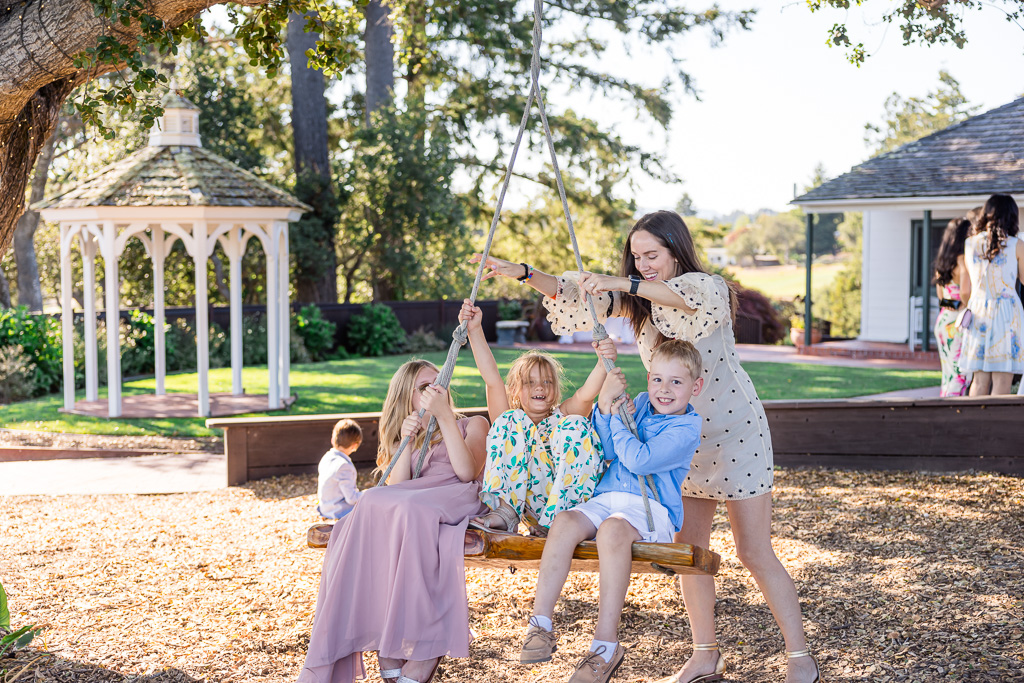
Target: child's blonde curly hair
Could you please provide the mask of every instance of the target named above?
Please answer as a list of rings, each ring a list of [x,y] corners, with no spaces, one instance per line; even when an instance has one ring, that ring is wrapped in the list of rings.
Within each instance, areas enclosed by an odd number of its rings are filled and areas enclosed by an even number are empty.
[[[508,371],[506,382],[506,392],[510,409],[522,409],[522,403],[520,397],[523,387],[529,383],[530,374],[535,367],[540,369],[541,377],[552,380],[554,385],[554,407],[561,403],[561,388],[564,377],[564,370],[561,364],[552,356],[541,351],[532,350],[518,357]]]

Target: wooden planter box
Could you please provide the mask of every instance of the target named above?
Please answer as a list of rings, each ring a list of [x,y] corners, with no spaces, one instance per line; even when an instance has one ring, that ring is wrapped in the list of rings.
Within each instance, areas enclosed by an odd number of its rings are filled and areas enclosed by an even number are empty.
[[[823,467],[882,470],[889,469],[950,472],[970,469],[1024,476],[1024,397],[956,398],[938,399],[848,399],[763,402],[773,438],[775,465],[794,467]],[[363,429],[364,441],[352,458],[358,467],[375,464],[380,412],[359,414],[252,418],[222,418],[206,420],[207,427],[224,429],[229,486],[255,479],[294,473],[315,473],[320,457],[330,448],[331,429],[338,420],[346,417],[355,419]],[[487,415],[486,408],[473,408],[462,411],[467,415]]]

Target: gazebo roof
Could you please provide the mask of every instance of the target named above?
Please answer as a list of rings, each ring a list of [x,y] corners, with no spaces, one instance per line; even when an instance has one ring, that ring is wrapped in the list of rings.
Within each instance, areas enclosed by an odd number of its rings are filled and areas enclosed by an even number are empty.
[[[61,195],[36,204],[33,209],[57,209],[104,206],[133,207],[153,206],[290,207],[308,211],[313,209],[291,195],[211,152],[196,146],[147,146],[129,157],[110,165]]]
[[[1016,100],[862,163],[844,174],[792,200],[793,204],[847,200],[892,198],[977,196],[995,193],[1024,194],[1024,97]]]

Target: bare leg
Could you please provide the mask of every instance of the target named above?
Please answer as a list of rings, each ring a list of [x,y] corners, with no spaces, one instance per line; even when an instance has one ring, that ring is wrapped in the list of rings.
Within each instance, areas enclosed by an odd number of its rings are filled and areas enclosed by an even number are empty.
[[[992,394],[992,373],[979,371],[975,371],[973,377],[969,391],[969,396],[986,396]]]
[[[581,513],[569,510],[558,514],[553,521],[543,551],[538,579],[533,614],[551,618],[554,608],[570,569],[574,549],[580,542],[594,537],[596,529],[586,516]]]
[[[618,642],[617,632],[632,571],[632,544],[642,538],[630,523],[620,518],[612,517],[604,521],[598,529],[596,538],[599,556],[599,578],[600,590],[598,619],[594,638],[598,640],[613,642]]]
[[[716,596],[714,580],[711,576],[680,575],[680,583],[694,644],[710,644],[716,642],[714,612]],[[696,545],[703,548],[709,548],[711,530],[717,501],[684,497],[682,501],[684,513],[683,529],[675,535],[675,542]],[[720,654],[715,651],[694,651],[682,670],[676,674],[676,679],[682,683],[701,675],[714,673]]]
[[[806,649],[806,643],[797,593],[792,579],[777,557],[771,544],[771,522],[772,500],[770,493],[739,501],[730,501],[726,503],[737,551],[738,558],[751,573],[758,585],[783,634],[787,651],[797,651]],[[817,672],[814,662],[808,656],[788,660],[786,683],[808,683],[814,679]]]
[[[378,652],[378,663],[380,671],[389,670],[402,669],[406,662],[406,660],[394,659],[383,657]]]
[[[1011,392],[1012,379],[1013,377],[1012,373],[1000,372],[991,373],[992,379],[992,384],[991,395],[1009,395]]]

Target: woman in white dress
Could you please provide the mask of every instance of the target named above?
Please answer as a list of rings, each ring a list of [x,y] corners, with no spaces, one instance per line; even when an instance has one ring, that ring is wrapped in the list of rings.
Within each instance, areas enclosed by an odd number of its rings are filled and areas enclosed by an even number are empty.
[[[973,318],[963,337],[960,362],[962,370],[975,373],[969,391],[970,396],[1010,394],[1012,375],[1024,373],[1024,311],[1016,290],[1017,280],[1024,282],[1024,244],[1017,236],[1019,225],[1019,209],[1013,197],[1003,194],[994,194],[987,201],[976,227],[976,232],[965,244],[966,273],[961,276],[961,299],[967,301]]]
[[[820,680],[817,664],[807,649],[797,594],[793,581],[776,556],[770,541],[773,456],[767,420],[750,378],[738,363],[733,328],[734,297],[725,279],[704,272],[685,222],[674,212],[660,211],[642,216],[628,236],[618,276],[568,272],[559,277],[535,271],[527,281],[528,266],[489,257],[491,273],[519,279],[547,296],[544,301],[555,334],[591,329],[592,321],[580,289],[591,293],[600,320],[618,316],[630,318],[645,367],[649,365],[654,348],[665,337],[692,341],[703,356],[705,390],[690,402],[705,419],[702,441],[683,486],[684,526],[675,541],[708,547],[714,513],[719,501],[725,502],[740,560],[753,574],[784,636],[788,657],[787,683],[812,683]],[[693,637],[694,653],[683,668],[664,683],[704,683],[723,679],[726,665],[716,642],[714,617],[715,589],[712,576],[683,576],[681,584]]]

